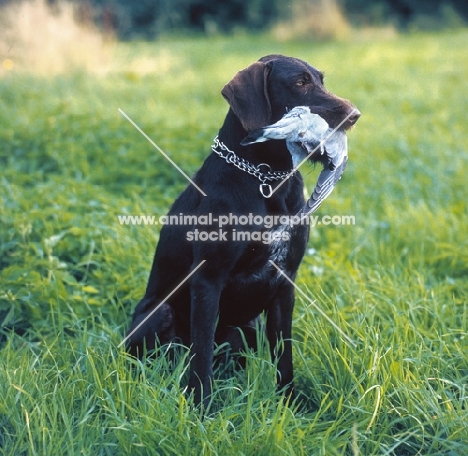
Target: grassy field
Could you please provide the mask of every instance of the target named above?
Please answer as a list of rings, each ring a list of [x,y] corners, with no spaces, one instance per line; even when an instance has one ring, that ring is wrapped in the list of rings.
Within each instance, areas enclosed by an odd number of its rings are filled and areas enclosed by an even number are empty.
[[[263,37],[167,40],[151,44],[116,44],[113,59],[121,63],[105,73],[77,71],[49,76],[12,70],[0,74],[0,323],[0,454],[7,455],[327,455],[463,455],[468,453],[468,243],[467,175],[468,31],[432,35],[419,35],[341,43],[278,43]],[[174,368],[164,356],[144,364],[130,360],[117,346],[123,338],[133,307],[143,294],[158,236],[156,227],[119,225],[118,214],[164,215],[187,182],[118,111],[120,107],[190,175],[201,165],[228,108],[219,91],[235,72],[268,53],[284,53],[305,59],[325,72],[328,89],[353,101],[364,115],[349,136],[350,161],[344,177],[320,210],[320,215],[355,215],[355,226],[318,226],[312,231],[308,250],[296,282],[358,346],[352,348],[306,300],[297,296],[294,318],[294,356],[297,387],[304,401],[289,406],[274,392],[274,370],[264,343],[258,354],[248,353],[246,370],[233,372],[230,365],[217,369],[212,413],[203,419],[184,394],[187,377],[187,352],[183,352]],[[314,184],[318,169],[308,168],[303,171],[309,192]]]

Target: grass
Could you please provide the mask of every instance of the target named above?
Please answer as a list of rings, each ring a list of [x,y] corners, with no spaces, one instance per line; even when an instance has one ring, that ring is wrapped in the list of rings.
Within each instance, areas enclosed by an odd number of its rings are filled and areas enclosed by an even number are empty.
[[[168,39],[154,44],[115,44],[115,69],[104,74],[76,70],[47,77],[30,72],[4,71],[0,78],[0,323],[0,455],[90,454],[105,455],[189,454],[328,455],[464,455],[468,450],[468,260],[466,182],[468,151],[466,143],[467,61],[468,32],[460,31],[436,35],[413,35],[370,41],[360,39],[347,43],[280,43],[263,36],[210,39]],[[329,89],[352,100],[364,115],[349,136],[350,160],[345,176],[320,210],[321,215],[355,215],[355,226],[318,226],[312,232],[308,251],[295,282],[358,344],[350,347],[307,301],[297,296],[294,320],[294,360],[301,403],[289,405],[274,392],[274,370],[263,342],[259,354],[248,353],[246,371],[234,371],[229,364],[217,370],[212,413],[203,419],[184,392],[188,354],[183,349],[173,366],[164,355],[144,364],[127,358],[117,347],[124,335],[133,308],[144,291],[158,234],[156,227],[118,225],[117,214],[165,214],[187,181],[117,112],[120,107],[190,175],[201,165],[228,107],[218,92],[234,73],[265,54],[279,52],[304,58],[326,72]],[[309,192],[319,170],[304,170]]]

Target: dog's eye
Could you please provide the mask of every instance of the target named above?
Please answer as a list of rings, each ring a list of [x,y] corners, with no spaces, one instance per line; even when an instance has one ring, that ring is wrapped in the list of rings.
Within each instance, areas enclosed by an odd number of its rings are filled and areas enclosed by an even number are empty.
[[[306,85],[309,81],[306,77],[298,79],[295,81],[295,85],[298,86],[302,86]]]
[[[301,87],[306,85],[310,85],[312,83],[312,79],[310,75],[306,74],[298,74],[295,79],[294,82],[295,85]]]

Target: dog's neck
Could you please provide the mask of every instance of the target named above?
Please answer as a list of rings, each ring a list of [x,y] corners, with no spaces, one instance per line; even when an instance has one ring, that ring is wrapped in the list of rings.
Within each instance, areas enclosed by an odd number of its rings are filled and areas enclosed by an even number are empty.
[[[243,127],[240,121],[230,108],[223,125],[219,131],[218,138],[223,143],[240,157],[255,165],[262,163],[266,163],[270,165],[273,170],[282,171],[287,171],[292,169],[292,159],[284,140],[274,140],[261,143],[257,143],[243,146],[239,143],[246,137],[248,133]]]

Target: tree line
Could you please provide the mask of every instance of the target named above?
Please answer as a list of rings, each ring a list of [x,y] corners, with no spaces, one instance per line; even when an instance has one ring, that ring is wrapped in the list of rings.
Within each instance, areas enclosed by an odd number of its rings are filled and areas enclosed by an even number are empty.
[[[294,23],[295,17],[328,7],[338,8],[349,24],[359,26],[374,26],[391,24],[402,30],[412,27],[432,29],[464,24],[468,19],[468,2],[464,0],[376,0],[371,2],[364,0],[179,0],[67,0],[76,3],[77,13],[81,19],[92,21],[121,39],[141,38],[150,39],[162,34],[183,31],[205,33],[230,33],[235,30],[266,31],[280,21]],[[47,0],[52,7],[59,7],[59,3],[65,0]],[[19,0],[0,0],[0,5],[13,1]]]

